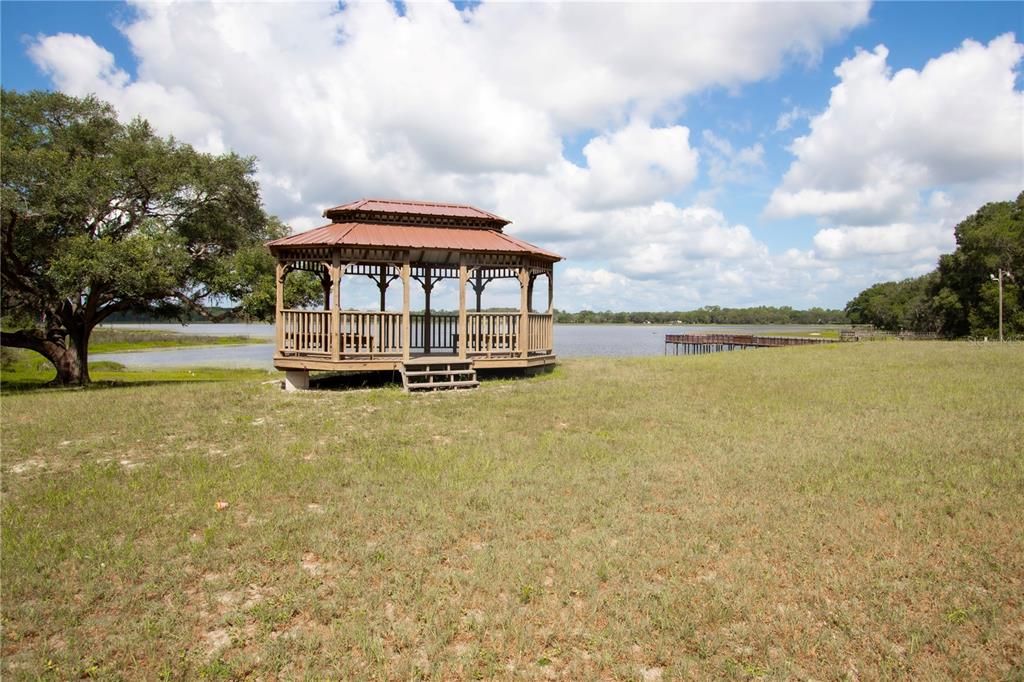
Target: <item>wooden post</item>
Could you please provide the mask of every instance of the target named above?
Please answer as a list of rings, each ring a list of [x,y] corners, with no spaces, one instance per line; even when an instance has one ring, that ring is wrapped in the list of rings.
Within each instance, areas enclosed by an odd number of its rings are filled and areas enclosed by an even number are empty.
[[[331,313],[331,356],[333,361],[340,361],[340,290],[342,273],[340,261],[340,254],[337,250],[332,253],[331,275],[332,287],[329,304]]]
[[[554,268],[553,265],[551,269],[548,273],[548,302],[547,313],[553,315],[553,276]]]
[[[284,264],[278,259],[275,270],[276,290],[275,319],[276,321],[276,344],[278,353],[283,350],[284,330],[284,321],[283,317],[284,303],[284,276],[285,278]]]
[[[521,292],[519,330],[517,336],[517,348],[521,357],[527,358],[529,349],[528,337],[529,313],[529,301],[528,303],[530,273],[527,268],[524,266],[520,268],[519,279]]]
[[[343,309],[341,291],[341,282],[350,264],[351,263],[339,264],[338,280],[339,284],[335,291],[335,295],[337,300],[337,307],[340,313]]]
[[[546,323],[548,328],[546,337],[549,347],[549,352],[553,352],[553,318],[553,280],[554,266],[553,264],[547,274],[548,280],[548,304],[547,309],[548,317]]]
[[[432,282],[431,267],[427,264],[424,268],[424,275],[423,284],[425,307],[424,311],[423,334],[424,352],[429,355],[431,351],[431,305],[430,300],[433,283]]]
[[[407,259],[402,265],[401,277],[403,284],[402,339],[403,359],[407,361],[411,358],[411,329],[410,325],[411,321],[410,310],[410,290],[411,268],[410,263]]]
[[[334,279],[332,270],[329,267],[327,272],[328,278],[321,280],[321,284],[324,298],[324,304],[323,311],[330,311],[331,307],[331,299],[333,288],[333,283]]]
[[[533,305],[534,283],[535,285],[536,275],[531,273],[528,280],[527,307],[528,311],[532,311],[534,309]]]
[[[380,295],[380,312],[386,312],[386,292],[388,287],[387,274],[386,274],[388,266],[386,265],[381,265],[380,269],[378,286]]]
[[[481,312],[482,294],[484,287],[482,269],[477,268],[475,274],[475,283],[474,287],[475,293],[475,309],[477,313]]]
[[[468,270],[464,259],[460,258],[459,271],[459,308],[458,331],[459,336],[458,355],[459,359],[466,359],[467,355],[468,321],[466,307],[466,290],[468,279]]]

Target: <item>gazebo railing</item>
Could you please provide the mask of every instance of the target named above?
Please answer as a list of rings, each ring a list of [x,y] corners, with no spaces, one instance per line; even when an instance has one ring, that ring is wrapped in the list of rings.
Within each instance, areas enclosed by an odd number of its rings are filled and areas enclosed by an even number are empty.
[[[467,353],[510,353],[518,350],[519,321],[520,317],[518,313],[474,313],[467,313],[467,338],[466,349]]]
[[[351,312],[341,311],[340,316],[340,355],[364,354],[375,355],[401,354],[403,349],[402,328],[402,314],[395,312]]]
[[[340,356],[388,356],[403,354],[402,312],[384,312],[339,311],[339,329],[331,332],[332,312],[317,310],[283,310],[280,323],[278,344],[279,351],[287,355],[331,356],[336,342]],[[550,353],[553,348],[553,316],[548,313],[530,313],[527,317],[526,335],[520,340],[520,313],[483,313],[469,312],[466,317],[466,352],[471,355],[504,356],[522,353],[521,341],[526,343],[526,353]],[[429,333],[431,353],[448,354],[457,352],[459,344],[459,316],[447,314],[431,315],[428,330],[424,314],[410,315],[410,349],[425,351],[424,340]]]
[[[450,314],[435,314],[430,314],[429,345],[431,352],[447,352],[452,353],[457,351],[458,325],[459,316]],[[428,346],[424,343],[426,339],[425,328],[426,316],[421,313],[410,315],[411,335],[411,348],[425,351]]]
[[[549,313],[530,313],[528,317],[528,350],[531,352],[551,352],[553,349],[553,315]]]
[[[279,342],[280,350],[285,352],[308,355],[331,355],[331,315],[330,311],[283,310],[279,331],[280,335]]]
[[[331,326],[332,315],[331,311],[307,310],[286,310],[282,312],[281,331],[279,342],[280,351],[287,354],[330,356],[333,350],[332,343],[337,343],[340,355],[400,355],[402,351],[402,314],[393,312],[368,312],[340,311],[339,316],[339,329],[332,333]]]

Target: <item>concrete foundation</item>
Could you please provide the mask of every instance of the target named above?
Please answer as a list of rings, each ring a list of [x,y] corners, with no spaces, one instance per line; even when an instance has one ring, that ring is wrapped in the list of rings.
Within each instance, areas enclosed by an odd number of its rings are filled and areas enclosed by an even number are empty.
[[[308,370],[288,370],[285,372],[284,389],[288,391],[307,390],[309,387],[309,374]]]

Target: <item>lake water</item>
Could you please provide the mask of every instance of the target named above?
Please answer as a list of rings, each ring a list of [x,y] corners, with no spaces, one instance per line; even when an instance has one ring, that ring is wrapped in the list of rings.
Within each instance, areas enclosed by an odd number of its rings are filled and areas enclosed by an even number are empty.
[[[664,335],[672,333],[738,333],[768,335],[784,332],[810,333],[837,328],[833,326],[803,325],[556,325],[554,330],[556,355],[561,357],[610,356],[651,356],[664,354]],[[218,346],[116,353],[92,354],[92,361],[114,361],[130,367],[185,367],[206,366],[240,368],[272,368],[274,326],[270,324],[194,324],[185,326],[174,324],[103,325],[104,328],[146,329],[178,332],[194,335],[229,336],[246,336],[267,340],[267,342],[235,346]]]

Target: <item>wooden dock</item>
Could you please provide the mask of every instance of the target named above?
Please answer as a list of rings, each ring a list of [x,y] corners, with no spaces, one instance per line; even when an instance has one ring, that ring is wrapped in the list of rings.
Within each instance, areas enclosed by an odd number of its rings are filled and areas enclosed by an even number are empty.
[[[668,334],[665,338],[665,355],[691,355],[756,348],[766,348],[825,344],[839,342],[835,339],[799,337],[761,336],[737,334]]]

